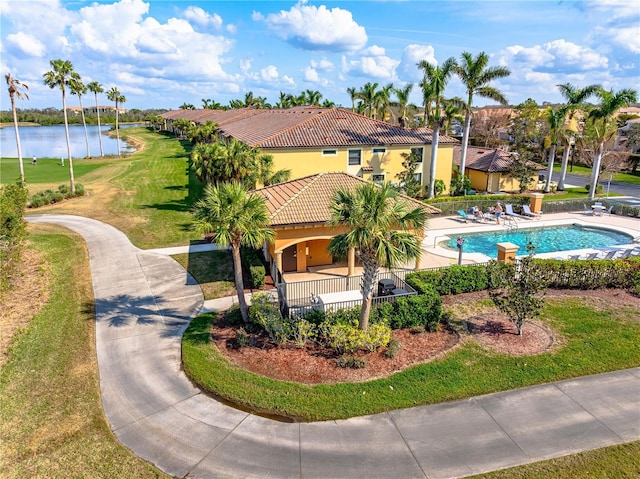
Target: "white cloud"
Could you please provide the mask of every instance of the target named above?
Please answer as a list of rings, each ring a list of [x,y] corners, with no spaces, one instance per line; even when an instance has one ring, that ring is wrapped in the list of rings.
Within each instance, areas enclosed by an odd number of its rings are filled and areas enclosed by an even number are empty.
[[[265,68],[260,69],[260,77],[263,81],[268,82],[275,81],[277,80],[279,76],[277,68],[273,65],[270,65]]]
[[[40,41],[31,35],[21,32],[14,34],[10,34],[6,36],[7,46],[11,49],[16,50],[26,55],[33,57],[43,57],[46,51],[45,45]]]
[[[559,39],[544,44],[531,47],[525,47],[518,45],[510,46],[501,51],[498,55],[501,64],[511,65],[515,68],[520,68],[533,71],[552,71],[560,73],[569,73],[599,69],[606,69],[608,65],[608,59],[599,53],[591,49],[565,40]]]
[[[301,0],[288,11],[282,10],[277,14],[269,14],[265,16],[258,12],[254,12],[253,17],[254,21],[262,21],[279,36],[288,42],[300,48],[312,50],[324,50],[338,52],[352,52],[361,48],[367,43],[367,35],[365,29],[354,21],[350,11],[337,7],[330,9],[323,5],[319,7],[306,5],[306,0]]]
[[[310,82],[315,83],[319,81],[320,79],[317,70],[309,66],[308,66],[303,69],[303,72],[304,80]]]
[[[183,17],[189,21],[190,23],[205,29],[211,27],[217,30],[221,28],[223,23],[222,19],[217,13],[210,14],[201,8],[193,6],[189,6],[183,13]]]
[[[325,71],[331,71],[335,68],[334,67],[333,63],[328,60],[323,58],[319,61],[313,60],[310,61],[310,66],[314,69]]]
[[[428,63],[437,64],[435,53],[433,46],[429,45],[409,44],[404,49],[399,69],[402,73],[404,78],[410,81],[416,81],[422,78],[423,74],[418,68],[416,64],[425,59]]]
[[[623,18],[636,17],[640,15],[640,9],[636,0],[592,0],[589,2],[584,4],[584,8],[591,10],[597,15],[600,16],[604,14],[608,18],[613,20]]]

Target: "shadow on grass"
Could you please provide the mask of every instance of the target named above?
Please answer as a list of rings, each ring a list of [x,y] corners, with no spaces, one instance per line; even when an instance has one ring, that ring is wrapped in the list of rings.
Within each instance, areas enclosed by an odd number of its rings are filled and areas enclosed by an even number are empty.
[[[187,266],[186,269],[196,280],[200,284],[234,280],[233,273],[232,259],[229,251],[207,251],[205,252],[194,252],[188,254]]]

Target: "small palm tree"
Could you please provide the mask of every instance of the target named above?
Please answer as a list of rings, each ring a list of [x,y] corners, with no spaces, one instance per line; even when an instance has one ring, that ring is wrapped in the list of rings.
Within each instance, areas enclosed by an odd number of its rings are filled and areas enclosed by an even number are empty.
[[[371,118],[375,115],[375,104],[376,94],[378,86],[377,82],[372,83],[368,82],[357,92],[355,98],[362,100],[362,101],[366,107],[367,116]]]
[[[29,88],[26,84],[15,78],[8,72],[5,76],[11,103],[18,155],[21,183],[23,187],[25,183],[24,169],[19,132],[17,114],[15,103],[15,99],[29,99],[27,92]]]
[[[87,86],[84,85],[79,76],[71,80],[69,84],[71,94],[78,96],[80,109],[81,109],[81,116],[83,124],[85,135],[85,139],[87,155],[87,159],[91,157],[90,150],[86,120],[84,110],[82,103],[82,95],[86,94],[88,90]]]
[[[441,112],[444,105],[444,91],[456,65],[455,59],[451,57],[446,60],[441,66],[434,65],[424,60],[418,63],[418,67],[424,71],[424,83],[430,85],[429,91],[432,96],[434,105],[432,114],[433,122],[433,130],[431,150],[430,175],[429,186],[427,196],[429,199],[435,197],[435,179],[439,138],[439,132],[442,125],[442,119]]]
[[[409,100],[410,94],[413,88],[413,83],[409,83],[403,88],[394,88],[393,91],[396,95],[397,101],[396,105],[400,108],[400,115],[399,122],[401,127],[406,127],[408,122],[408,114]]]
[[[466,88],[468,99],[465,110],[465,119],[461,149],[460,172],[464,176],[470,127],[472,118],[472,106],[473,96],[476,95],[496,101],[504,105],[508,104],[507,100],[503,94],[498,90],[488,85],[491,81],[509,76],[511,71],[505,67],[487,67],[489,57],[485,52],[481,52],[474,58],[469,52],[463,52],[461,56],[461,61],[455,66],[455,72]]]
[[[100,110],[98,102],[98,93],[103,93],[104,89],[100,83],[96,81],[92,81],[87,85],[87,89],[93,93],[95,97],[96,110],[97,116],[98,130],[98,134],[100,149],[100,155],[104,156],[101,133],[101,127]]]
[[[336,235],[330,242],[328,249],[333,256],[340,259],[346,258],[350,250],[354,249],[364,268],[364,277],[362,285],[363,302],[358,326],[365,331],[368,327],[374,284],[381,267],[393,267],[411,259],[419,258],[421,252],[420,241],[414,231],[422,231],[426,223],[426,211],[420,207],[410,209],[408,203],[399,198],[394,187],[387,183],[380,187],[372,183],[366,183],[352,191],[340,189],[336,193],[330,205],[331,217],[327,224],[333,227],[342,226],[347,228],[348,232]]]
[[[117,144],[118,152],[118,156],[121,156],[120,146],[119,129],[119,104],[126,102],[126,97],[120,93],[118,89],[114,85],[107,93],[107,98],[115,103],[115,127]]]
[[[66,101],[66,89],[69,85],[72,79],[79,79],[79,75],[74,71],[71,62],[67,60],[56,59],[58,60],[51,60],[50,63],[52,70],[43,75],[45,85],[49,86],[51,89],[60,88],[62,95],[62,101],[68,156],[68,161],[70,177],[70,188],[72,193],[75,193],[75,183],[71,150],[71,146],[69,134]]]
[[[355,112],[355,100],[357,97],[357,91],[355,87],[350,87],[346,89],[347,93],[350,95],[351,103],[351,108],[352,112]]]
[[[205,190],[203,198],[197,202],[193,210],[195,231],[201,234],[211,234],[211,241],[221,246],[231,246],[236,290],[243,320],[248,323],[249,319],[248,308],[244,296],[244,289],[240,246],[260,247],[264,242],[272,241],[275,236],[274,231],[269,226],[269,214],[263,197],[246,191],[240,183],[232,182],[209,186]]]

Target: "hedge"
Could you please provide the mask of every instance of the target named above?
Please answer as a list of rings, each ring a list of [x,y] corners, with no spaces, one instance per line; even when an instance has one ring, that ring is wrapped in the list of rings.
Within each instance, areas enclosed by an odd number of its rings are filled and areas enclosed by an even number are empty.
[[[257,250],[250,248],[243,248],[241,250],[241,255],[244,268],[249,272],[251,284],[251,288],[256,289],[260,289],[265,283],[266,270]]]
[[[435,287],[435,290],[441,295],[459,294],[469,292],[484,290],[488,288],[486,265],[481,265],[459,266],[455,265],[447,268],[432,270],[425,270],[408,274],[405,279],[407,283],[420,293],[427,291],[431,287]]]

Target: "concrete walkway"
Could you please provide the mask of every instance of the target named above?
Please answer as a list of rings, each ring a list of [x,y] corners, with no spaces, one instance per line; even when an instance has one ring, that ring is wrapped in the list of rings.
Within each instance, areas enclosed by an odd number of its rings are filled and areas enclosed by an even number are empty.
[[[92,219],[63,215],[28,216],[28,221],[60,224],[82,235],[88,245],[96,307],[96,340],[103,408],[114,434],[131,450],[169,474],[180,477],[214,478],[445,478],[460,477],[640,439],[640,367],[622,371],[472,398],[467,400],[389,412],[345,420],[310,423],[284,423],[252,415],[224,405],[201,393],[183,374],[180,363],[180,340],[185,327],[203,305],[202,295],[196,283],[170,256],[136,249],[120,231]],[[212,309],[228,306],[223,300],[209,304]]]

